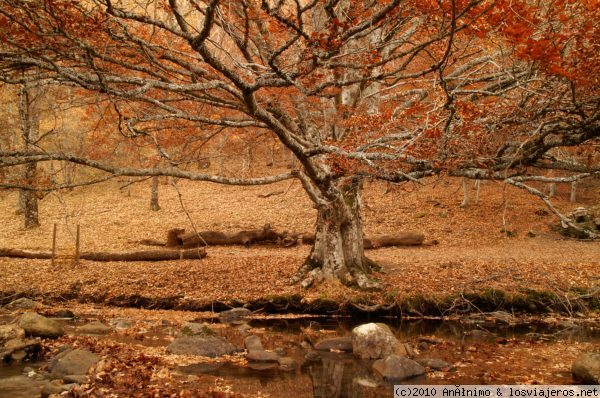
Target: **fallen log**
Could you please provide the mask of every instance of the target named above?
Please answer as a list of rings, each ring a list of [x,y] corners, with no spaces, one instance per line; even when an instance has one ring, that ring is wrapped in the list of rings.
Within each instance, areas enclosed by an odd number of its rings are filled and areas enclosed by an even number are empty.
[[[371,237],[365,237],[363,241],[363,245],[365,249],[376,249],[381,247],[402,246],[415,246],[423,244],[425,237],[423,233],[407,232],[403,232],[392,235],[383,235]]]
[[[9,257],[31,259],[52,259],[52,252],[36,252],[24,250],[0,248],[0,257]]]
[[[379,235],[363,238],[363,245],[365,249],[375,249],[383,247],[404,246],[416,246],[424,244],[425,237],[423,233],[409,232],[402,232],[391,235]],[[290,247],[299,244],[313,244],[315,240],[315,235],[308,233],[283,233],[282,241],[284,247]]]
[[[250,230],[245,230],[235,233],[227,233],[211,230],[195,232],[187,232],[179,228],[168,230],[166,243],[153,240],[143,240],[138,243],[156,246],[161,245],[171,248],[190,248],[214,245],[243,245],[248,246],[255,243],[275,243],[284,247],[290,247],[301,244],[313,244],[315,240],[315,233],[309,233],[289,232],[285,231],[280,233],[273,229],[267,224],[262,229]],[[363,244],[365,249],[376,249],[381,247],[426,245],[424,234],[415,232],[401,232],[396,234],[380,235],[369,237],[364,237]],[[430,244],[437,244],[433,240]]]
[[[163,261],[185,259],[200,259],[206,257],[206,251],[203,247],[198,249],[182,250],[160,250],[142,251],[118,253],[110,252],[84,252],[80,254],[80,259],[95,261]],[[0,248],[0,257],[24,258],[29,259],[49,259],[53,256],[51,252],[37,252],[14,249],[6,249]]]
[[[172,229],[167,232],[167,238],[166,247],[182,247],[186,248],[203,247],[209,245],[242,245],[249,246],[250,244],[264,242],[275,242],[280,238],[280,234],[271,229],[270,225],[265,225],[262,229],[250,230],[244,230],[231,234],[213,230],[186,233],[184,229]]]
[[[197,248],[199,249],[181,250],[163,250],[143,251],[119,253],[105,252],[82,252],[79,258],[92,261],[163,261],[183,259],[201,259],[207,256],[205,248]]]

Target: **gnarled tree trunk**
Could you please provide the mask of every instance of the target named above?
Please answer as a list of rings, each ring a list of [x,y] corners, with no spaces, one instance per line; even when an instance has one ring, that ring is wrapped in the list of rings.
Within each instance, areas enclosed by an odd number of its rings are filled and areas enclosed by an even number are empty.
[[[366,257],[364,253],[362,221],[360,213],[360,180],[354,180],[351,184],[340,187],[336,199],[318,205],[317,225],[314,245],[307,259],[292,280],[293,284],[300,281],[302,286],[306,287],[326,279],[338,279],[346,285],[358,285],[361,289],[372,290],[379,288],[379,284],[367,276],[378,266]]]

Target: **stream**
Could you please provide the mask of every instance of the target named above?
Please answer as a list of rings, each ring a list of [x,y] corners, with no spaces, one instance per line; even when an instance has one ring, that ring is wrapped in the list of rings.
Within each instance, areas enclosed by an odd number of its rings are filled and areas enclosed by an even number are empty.
[[[565,319],[542,320],[532,319],[506,323],[501,317],[473,316],[452,320],[401,320],[397,318],[337,317],[309,317],[291,314],[268,317],[253,317],[247,320],[250,333],[258,335],[267,350],[278,350],[294,360],[294,370],[282,370],[276,363],[216,361],[200,361],[173,366],[172,374],[188,381],[198,388],[206,388],[225,383],[235,392],[254,395],[259,391],[271,397],[351,398],[368,397],[391,397],[393,384],[516,384],[526,382],[552,384],[575,384],[569,370],[569,358],[581,351],[600,346],[600,329],[599,325]],[[401,383],[389,383],[375,376],[372,368],[373,360],[358,360],[350,353],[331,351],[319,351],[317,356],[310,357],[311,345],[325,338],[349,336],[354,327],[369,322],[386,323],[400,341],[408,343],[415,358],[434,358],[448,363],[449,367],[440,370],[428,369],[426,375],[406,380]],[[130,328],[114,328],[110,334],[92,337],[131,346],[159,350],[169,344],[180,330],[180,325],[165,321],[137,319]],[[30,376],[46,365],[46,360],[32,363],[14,364],[0,364],[0,397],[37,397],[40,381]],[[225,325],[214,319],[200,318],[193,322],[208,322],[223,337],[238,347],[244,347],[239,325]],[[92,315],[82,315],[74,320],[62,319],[67,335],[77,335],[77,327],[97,319]],[[2,315],[0,324],[8,323],[17,317]],[[114,320],[104,319],[104,323],[115,326]]]

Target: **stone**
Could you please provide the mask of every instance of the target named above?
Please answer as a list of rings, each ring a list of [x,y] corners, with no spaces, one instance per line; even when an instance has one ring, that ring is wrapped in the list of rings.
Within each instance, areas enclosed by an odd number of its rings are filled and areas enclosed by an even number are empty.
[[[80,375],[76,374],[71,374],[73,375],[65,375],[63,378],[64,382],[67,383],[86,384],[88,380],[88,376],[84,374]]]
[[[296,363],[294,359],[290,357],[281,357],[278,358],[279,368],[285,371],[291,371],[295,369],[296,367]]]
[[[134,326],[134,322],[130,319],[126,318],[117,318],[112,320],[111,321],[110,323],[115,329],[120,330],[125,330],[130,328]],[[168,323],[166,324],[162,324],[162,326],[169,326]]]
[[[77,332],[82,334],[97,335],[102,335],[109,334],[112,330],[110,327],[99,321],[94,321],[87,324],[77,328]]]
[[[380,359],[374,362],[372,366],[374,371],[380,375],[385,381],[392,382],[398,382],[410,378],[422,375],[424,374],[424,368],[417,362],[405,357],[393,354],[388,356],[384,359]]]
[[[571,370],[574,378],[583,383],[596,384],[600,384],[600,352],[587,352],[589,353],[584,353],[577,357],[572,366]]]
[[[33,312],[26,312],[20,317],[18,324],[25,332],[28,335],[40,337],[55,338],[62,336],[64,333],[64,329],[61,323],[53,319],[48,318]]]
[[[4,351],[5,358],[0,358],[1,359],[6,359],[6,355],[10,355],[10,360],[21,362],[25,360],[36,360],[41,348],[40,339],[31,339],[15,338],[5,342],[4,346],[0,348],[0,351]]]
[[[53,317],[58,318],[69,319],[73,319],[75,318],[75,314],[71,311],[67,309],[62,309],[60,310],[59,310],[53,314]]]
[[[212,330],[208,324],[203,323],[187,322],[182,328],[179,333],[179,336],[204,336],[202,337],[216,336],[216,333]]]
[[[421,336],[423,337],[419,337],[418,341],[421,342],[423,342],[429,344],[435,345],[444,343],[445,341],[439,338],[431,336]]]
[[[453,365],[447,362],[440,359],[434,358],[419,358],[421,359],[416,359],[416,362],[420,364],[421,366],[431,368],[429,369],[436,370],[442,370],[446,371],[454,369]]]
[[[60,380],[53,380],[46,383],[43,387],[41,393],[41,398],[45,398],[49,397],[54,394],[60,395],[62,392],[69,391],[79,385],[74,383],[70,384],[65,384]]]
[[[279,358],[279,357],[276,353],[268,351],[262,350],[252,350],[254,351],[250,351],[247,355],[247,359],[248,361],[257,362],[278,362]]]
[[[41,307],[41,304],[35,301],[25,297],[24,297],[17,299],[4,306],[4,308],[13,311],[11,310],[20,309],[32,309],[36,308]]]
[[[510,324],[515,323],[516,319],[513,315],[507,312],[503,311],[495,311],[487,314],[487,316],[496,322]]]
[[[7,325],[0,325],[0,347],[4,346],[7,341],[15,339],[23,339],[25,336],[25,330],[18,326],[13,324]]]
[[[305,363],[310,363],[319,361],[321,358],[320,354],[316,351],[310,351],[306,353],[304,357]]]
[[[279,366],[276,362],[251,362],[247,364],[247,367],[254,370],[262,371],[266,370],[275,369]]]
[[[179,335],[166,349],[167,352],[172,354],[191,355],[199,355],[213,358],[234,353],[236,349],[232,344],[220,337],[216,336],[212,336],[194,335],[190,336],[184,335]]]
[[[68,375],[86,375],[89,369],[98,363],[100,359],[98,355],[84,349],[77,349],[73,350],[66,350],[60,353],[50,360],[48,367],[50,373],[53,377],[62,379],[64,377]]]
[[[327,351],[330,350],[336,350],[348,352],[352,352],[353,349],[352,344],[352,337],[337,337],[335,338],[330,338],[319,341],[314,347],[317,350]]]
[[[264,348],[261,341],[259,337],[255,335],[248,335],[244,340],[244,344],[245,348],[249,351],[262,351],[265,349]]]
[[[234,308],[230,310],[219,313],[219,320],[223,323],[237,323],[244,322],[242,321],[253,313],[248,309],[241,307],[237,307],[239,308]]]
[[[352,331],[352,350],[355,356],[361,359],[379,359],[395,353],[398,349],[399,342],[386,324],[367,323],[356,327]]]

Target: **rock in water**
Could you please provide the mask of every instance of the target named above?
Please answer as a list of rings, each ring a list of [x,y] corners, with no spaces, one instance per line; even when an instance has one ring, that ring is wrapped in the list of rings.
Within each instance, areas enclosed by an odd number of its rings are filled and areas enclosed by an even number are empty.
[[[338,350],[348,352],[352,352],[353,347],[352,346],[352,337],[337,337],[335,338],[330,338],[322,340],[317,343],[314,348],[317,350],[322,350],[326,351],[331,350]]]
[[[219,313],[219,320],[223,323],[242,323],[245,318],[249,317],[253,313],[248,309],[241,307],[237,307],[239,308],[234,308],[230,310]]]
[[[32,312],[26,312],[21,317],[18,324],[24,330],[27,335],[42,337],[55,338],[62,336],[64,333],[64,327],[57,321]]]
[[[210,327],[207,323],[187,322],[182,328],[179,333],[179,336],[202,336],[206,337],[211,336],[216,336],[216,334]]]
[[[101,335],[108,334],[113,330],[108,326],[99,321],[94,321],[80,327],[76,329],[78,333],[94,335]]]
[[[419,376],[424,374],[424,368],[417,362],[405,357],[393,354],[395,355],[390,355],[384,359],[377,360],[373,364],[373,370],[383,377],[385,381],[398,382],[413,377]]]
[[[255,362],[278,362],[279,358],[279,357],[276,353],[268,351],[262,350],[258,350],[254,351],[250,351],[247,355],[247,357],[248,361]]]
[[[425,367],[427,367],[434,370],[449,370],[454,369],[453,365],[447,362],[440,359],[434,358],[423,358],[419,359],[416,359],[416,362]]]
[[[259,337],[255,335],[249,335],[244,339],[244,343],[245,347],[248,351],[260,351],[264,350],[264,348],[261,341]]]
[[[60,353],[49,362],[48,368],[52,377],[59,378],[63,378],[69,375],[86,375],[89,369],[93,366],[97,364],[100,359],[98,355],[83,349],[78,349],[72,350],[68,349]]]
[[[166,351],[171,354],[192,355],[199,355],[213,358],[234,353],[236,349],[232,344],[220,337],[214,336],[202,336],[198,335],[194,336],[187,336],[179,336],[167,347]]]
[[[572,373],[575,379],[585,383],[596,384],[600,384],[600,352],[595,353],[591,352],[589,353],[584,353],[577,358],[572,365]]]
[[[361,359],[380,359],[397,352],[399,345],[398,341],[387,325],[378,323],[369,323],[358,326],[352,330],[352,350],[355,356]]]

